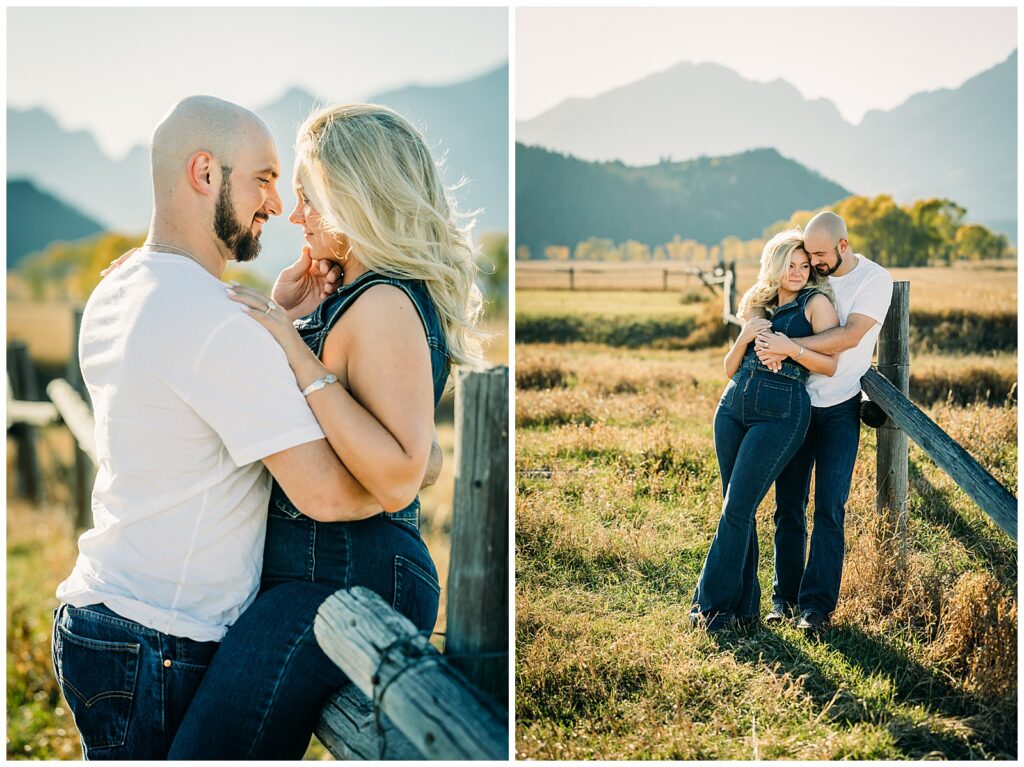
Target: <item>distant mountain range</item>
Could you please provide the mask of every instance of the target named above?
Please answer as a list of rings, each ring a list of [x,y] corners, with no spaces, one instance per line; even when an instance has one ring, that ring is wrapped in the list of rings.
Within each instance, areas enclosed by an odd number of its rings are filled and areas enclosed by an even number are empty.
[[[619,243],[631,238],[652,245],[668,242],[676,235],[714,245],[730,234],[745,239],[759,237],[765,227],[802,209],[812,209],[833,203],[851,194],[847,190],[779,154],[775,149],[760,149],[729,156],[633,167],[617,162],[589,162],[539,148],[516,144],[516,245],[527,245],[534,256],[542,255],[548,244],[571,246],[590,237],[604,237]]]
[[[31,182],[24,180],[7,181],[7,269],[14,268],[26,255],[42,249],[53,241],[73,241],[102,232],[105,227],[54,197],[36,188]]]
[[[505,231],[508,227],[508,69],[507,64],[481,76],[447,86],[413,86],[373,96],[366,101],[384,104],[409,117],[422,129],[437,159],[445,158],[445,180],[453,185],[465,177],[468,183],[455,194],[463,211],[484,210],[477,218],[476,231]],[[107,228],[127,233],[144,233],[149,225],[152,200],[148,148],[138,145],[122,160],[113,160],[102,151],[91,134],[83,131],[66,132],[45,109],[19,110],[7,108],[8,179],[25,178],[63,200]],[[297,229],[285,220],[295,201],[291,185],[296,130],[315,104],[326,103],[300,88],[293,88],[275,101],[256,111],[271,127],[285,176],[279,187],[286,208],[285,216],[270,222],[262,238],[264,249],[253,266],[270,277],[296,257],[303,243]]]
[[[808,100],[783,79],[764,84],[748,80],[720,65],[684,63],[589,99],[569,99],[534,119],[516,123],[516,141],[572,154],[586,160],[619,160],[632,165],[648,165],[668,156],[677,160],[731,154],[767,145],[861,195],[891,194],[901,202],[928,197],[947,197],[968,208],[969,219],[983,222],[1016,238],[1017,192],[1017,51],[1004,62],[970,79],[958,88],[917,94],[893,110],[869,112],[858,126],[847,123],[828,99]]]

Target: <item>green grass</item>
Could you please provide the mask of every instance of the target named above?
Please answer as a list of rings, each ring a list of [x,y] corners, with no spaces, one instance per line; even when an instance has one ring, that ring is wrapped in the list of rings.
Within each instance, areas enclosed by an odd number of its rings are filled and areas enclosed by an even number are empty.
[[[672,351],[574,344],[517,346],[516,457],[517,753],[521,759],[824,759],[1015,758],[1016,693],[1016,634],[1015,610],[1016,548],[916,447],[911,454],[910,556],[906,572],[892,573],[874,505],[875,432],[865,428],[848,511],[846,570],[834,628],[819,639],[808,639],[788,626],[711,636],[687,626],[690,599],[719,515],[721,489],[711,435],[711,417],[724,381],[720,349]],[[974,405],[965,408],[942,404],[928,412],[1016,493],[1016,406]],[[772,555],[771,494],[758,512],[762,607],[769,608]],[[971,578],[984,578],[980,597],[968,588]],[[976,603],[998,606],[991,616]]]

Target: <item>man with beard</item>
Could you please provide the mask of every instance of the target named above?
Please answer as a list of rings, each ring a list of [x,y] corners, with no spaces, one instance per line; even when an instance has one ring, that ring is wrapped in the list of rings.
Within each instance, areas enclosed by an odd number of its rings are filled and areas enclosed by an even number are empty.
[[[795,339],[801,347],[823,354],[840,354],[836,371],[831,377],[811,374],[806,384],[812,408],[810,424],[803,444],[776,481],[775,538],[775,572],[772,609],[764,622],[777,623],[796,613],[799,617],[795,627],[810,633],[825,628],[838,601],[845,550],[844,532],[845,514],[859,444],[861,379],[870,366],[874,347],[891,300],[893,285],[892,277],[884,268],[851,250],[845,220],[831,211],[822,211],[812,218],[804,231],[804,246],[817,273],[828,277],[834,292],[841,325],[813,336]],[[771,336],[759,336],[754,342],[759,358],[767,365],[777,364],[783,357],[773,353]],[[814,525],[807,557],[806,513],[812,469],[815,476]]]
[[[247,261],[258,256],[263,223],[283,210],[276,186],[280,171],[275,147],[266,126],[251,112],[213,97],[191,97],[177,104],[158,125],[151,142],[155,209],[145,247],[107,276],[89,298],[82,321],[80,347],[82,370],[95,411],[98,469],[92,499],[94,526],[79,538],[79,558],[70,576],[59,586],[53,636],[54,667],[82,738],[86,759],[163,759],[220,638],[257,595],[271,482],[264,465],[305,515],[324,521],[362,519],[381,509],[340,463],[305,402],[280,346],[229,297],[219,279],[228,260]],[[284,310],[270,302],[267,312]]]

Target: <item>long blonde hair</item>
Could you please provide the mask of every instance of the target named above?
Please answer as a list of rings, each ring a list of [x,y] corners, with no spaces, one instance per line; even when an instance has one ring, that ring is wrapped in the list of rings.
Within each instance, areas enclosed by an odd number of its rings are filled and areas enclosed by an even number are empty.
[[[476,327],[482,308],[482,296],[476,281],[478,268],[467,230],[456,226],[454,200],[442,182],[440,173],[421,134],[405,119],[386,107],[370,104],[350,104],[323,108],[313,113],[300,127],[296,147],[296,172],[305,194],[319,211],[327,233],[346,235],[358,260],[370,270],[390,277],[423,280],[441,321],[450,357],[455,364],[475,367],[481,363],[480,332]]]
[[[765,244],[762,252],[758,277],[754,285],[743,295],[738,308],[738,317],[745,318],[751,309],[764,308],[767,312],[776,307],[783,276],[786,274],[793,251],[804,248],[803,232],[798,226],[778,233]],[[827,277],[822,276],[812,267],[805,287],[815,288],[835,304],[835,295]]]

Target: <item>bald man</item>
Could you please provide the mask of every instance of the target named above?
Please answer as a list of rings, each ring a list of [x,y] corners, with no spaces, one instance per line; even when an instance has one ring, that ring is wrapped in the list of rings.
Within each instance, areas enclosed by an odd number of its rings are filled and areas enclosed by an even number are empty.
[[[797,614],[797,628],[811,633],[826,627],[838,601],[845,550],[845,514],[859,442],[860,379],[870,367],[874,347],[892,297],[892,278],[885,269],[850,249],[845,221],[832,211],[823,211],[812,218],[805,229],[804,243],[814,269],[828,278],[836,296],[840,326],[816,335],[795,340],[804,348],[826,354],[840,354],[836,372],[830,377],[811,373],[806,385],[812,406],[810,423],[804,443],[776,481],[775,538],[775,572],[772,610],[765,618],[766,623],[780,622]],[[815,477],[814,525],[807,557],[806,512],[812,469]],[[775,364],[782,358],[767,351],[765,337],[754,342],[763,363]]]
[[[263,223],[283,210],[276,186],[281,170],[270,132],[250,111],[213,97],[197,96],[176,104],[156,128],[151,147],[155,208],[145,247],[106,277],[89,298],[82,320],[80,347],[82,370],[95,411],[98,470],[92,497],[94,527],[79,537],[79,556],[71,575],[58,587],[53,639],[54,667],[80,733],[86,759],[163,759],[221,637],[257,595],[272,474],[303,514],[322,521],[361,519],[380,512],[380,507],[348,473],[326,441],[277,342],[228,297],[219,278],[229,260],[246,261],[257,257]]]

